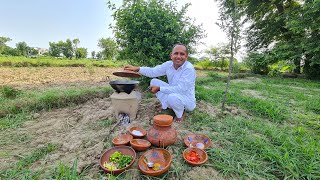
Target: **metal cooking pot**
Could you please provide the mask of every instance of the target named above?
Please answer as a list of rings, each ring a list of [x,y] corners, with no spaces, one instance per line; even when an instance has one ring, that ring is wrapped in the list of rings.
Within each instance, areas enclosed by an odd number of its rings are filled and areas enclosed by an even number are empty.
[[[109,83],[114,90],[118,93],[123,92],[127,92],[125,93],[130,94],[135,87],[136,87],[138,83],[139,85],[139,81],[129,80],[116,80],[114,81],[110,81]]]

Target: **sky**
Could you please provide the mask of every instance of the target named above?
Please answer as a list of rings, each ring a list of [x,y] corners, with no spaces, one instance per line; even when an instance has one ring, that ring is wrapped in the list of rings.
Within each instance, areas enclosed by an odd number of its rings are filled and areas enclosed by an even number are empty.
[[[16,43],[24,41],[28,46],[32,47],[49,48],[49,42],[57,42],[62,40],[79,38],[80,42],[79,47],[84,47],[88,49],[88,54],[91,54],[91,51],[99,51],[98,40],[101,38],[113,37],[112,31],[108,25],[113,22],[112,13],[108,8],[106,4],[107,0],[0,0],[0,36],[10,37],[13,40],[6,44],[14,48]],[[194,19],[194,24],[198,25],[202,24],[204,30],[205,30],[207,37],[201,40],[202,44],[198,45],[198,52],[218,44],[227,41],[226,36],[215,23],[218,21],[218,8],[215,0],[178,0],[178,6],[188,3],[192,4],[188,9],[187,16]],[[117,5],[121,5],[122,0],[110,0]]]

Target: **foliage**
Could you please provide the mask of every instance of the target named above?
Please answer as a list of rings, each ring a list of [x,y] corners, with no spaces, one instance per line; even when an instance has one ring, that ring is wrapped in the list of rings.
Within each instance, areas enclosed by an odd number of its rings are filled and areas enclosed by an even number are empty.
[[[102,38],[100,39],[99,40],[98,45],[102,50],[102,54],[104,59],[114,59],[118,52],[118,50],[117,43],[110,38]]]
[[[269,67],[270,71],[269,71],[268,75],[273,76],[278,76],[282,74],[284,72],[288,72],[292,73],[294,71],[295,67],[296,66],[292,63],[284,61],[280,61],[271,65],[269,65]]]
[[[91,52],[91,56],[94,60],[96,56],[96,52],[94,51]]]
[[[87,49],[85,48],[76,48],[75,55],[76,59],[86,58],[87,56]]]
[[[249,53],[247,57],[246,57],[244,61],[247,66],[251,69],[253,73],[260,74],[268,74],[269,72],[269,70],[268,65],[270,64],[267,55],[262,53]]]
[[[65,57],[69,59],[72,59],[73,57],[84,58],[82,57],[86,58],[87,54],[87,49],[85,48],[78,48],[78,44],[80,43],[80,40],[76,38],[72,40],[68,39],[64,42],[65,41],[60,41],[56,43],[54,42],[49,42],[49,55],[55,57],[60,57],[61,55],[61,54]]]
[[[20,42],[16,44],[16,49],[18,50],[19,54],[23,56],[27,56],[28,54],[29,47],[28,46],[25,42]]]
[[[0,54],[1,54],[9,47],[5,44],[10,41],[11,41],[11,39],[7,37],[0,36]]]
[[[275,1],[269,0],[265,1],[249,0],[244,0],[242,1],[238,1],[240,7],[239,11],[245,21],[248,22],[248,27],[245,31],[247,43],[246,46],[248,48],[249,54],[261,54],[260,58],[248,58],[252,61],[258,60],[258,62],[251,62],[252,68],[253,71],[259,73],[267,73],[266,67],[278,61],[285,61],[289,64],[295,64],[294,72],[299,73],[304,72],[308,78],[320,79],[320,50],[319,46],[320,40],[319,30],[320,22],[319,18],[320,14],[320,1],[318,0],[308,1],[310,0],[302,1],[295,0],[287,1]],[[228,8],[227,4],[224,8]],[[230,14],[232,12],[225,12]]]
[[[154,66],[160,63],[167,61],[173,45],[179,42],[185,44],[189,49],[196,44],[199,39],[203,37],[201,27],[193,25],[190,18],[185,16],[187,9],[190,4],[183,5],[180,11],[174,2],[168,2],[164,0],[135,0],[137,1],[124,0],[122,5],[117,8],[109,2],[109,8],[114,9],[113,17],[116,23],[112,28],[113,28],[116,40],[121,49],[120,54],[120,59],[129,59],[132,64],[147,66]]]
[[[205,52],[208,56],[211,61],[217,61],[223,59],[228,59],[226,58],[230,57],[230,49],[228,44],[221,44],[215,47],[210,47],[209,49],[205,50]]]
[[[194,67],[197,69],[204,70],[223,70],[221,71],[227,70],[229,66],[229,62],[228,59],[221,59],[216,61],[212,61],[208,59],[205,57],[203,57],[202,60],[199,61],[194,63]],[[235,60],[237,59],[233,59],[234,61],[233,65],[234,65],[232,72],[236,72],[245,71],[246,69],[246,67],[242,64],[244,63],[239,63]]]

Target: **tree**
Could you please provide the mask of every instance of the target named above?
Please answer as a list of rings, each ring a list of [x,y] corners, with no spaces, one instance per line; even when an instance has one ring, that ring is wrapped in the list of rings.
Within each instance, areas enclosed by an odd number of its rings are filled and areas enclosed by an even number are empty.
[[[9,37],[4,37],[0,36],[0,54],[2,54],[7,48],[8,50],[8,46],[5,44],[8,42],[12,40],[13,39],[7,38]]]
[[[96,53],[97,52],[93,51],[91,52],[91,56],[94,60],[95,59]]]
[[[301,65],[304,64],[303,71],[307,76],[309,78],[315,78],[320,79],[320,60],[319,56],[320,52],[319,47],[320,40],[319,35],[320,19],[318,18],[320,15],[320,0],[289,0],[285,1],[279,0],[266,0],[262,1],[256,0],[242,0],[237,3],[239,3],[239,11],[246,22],[250,22],[248,27],[245,31],[247,43],[246,46],[249,52],[248,54],[253,53],[253,58],[258,54],[260,54],[267,59],[263,60],[259,60],[260,62],[273,63],[280,61],[284,61],[295,65],[294,73],[301,73],[302,71]],[[252,64],[262,64],[249,62]],[[266,64],[267,67],[272,64]],[[257,71],[258,67],[254,67]]]
[[[87,54],[87,49],[85,48],[77,48],[75,52],[75,55],[76,59],[85,58],[86,58],[88,53]]]
[[[55,57],[60,57],[61,52],[61,48],[59,47],[58,43],[53,42],[49,42],[49,55]]]
[[[230,49],[228,44],[220,44],[220,45],[216,47],[212,47],[206,50],[205,49],[205,53],[209,55],[210,60],[213,61],[216,66],[220,66],[221,70],[222,69],[227,66],[228,63],[226,62],[230,57]]]
[[[25,43],[27,42],[18,42],[16,45],[16,49],[18,50],[19,54],[23,56],[27,56],[30,49],[30,47]]]
[[[50,42],[49,43],[49,53],[51,56],[58,57],[62,54],[61,53],[67,58],[72,59],[75,55],[76,57],[76,49],[79,43],[80,43],[79,39],[74,39],[72,40],[68,39],[64,42],[65,41],[59,41],[58,43]]]
[[[98,59],[102,59],[103,56],[101,52],[97,52],[96,55],[97,60]]]
[[[118,52],[118,47],[116,42],[110,38],[102,38],[100,39],[99,40],[98,45],[102,50],[102,54],[105,59],[113,59]]]
[[[167,61],[170,53],[174,44],[179,43],[177,42],[184,43],[191,50],[192,45],[196,45],[198,41],[203,35],[201,27],[193,25],[190,19],[185,16],[189,4],[182,6],[181,10],[177,10],[176,4],[173,2],[168,2],[164,0],[137,0],[133,1],[129,0],[124,0],[122,6],[117,8],[109,2],[109,8],[115,10],[113,17],[116,23],[112,26],[117,43],[121,47],[120,56],[121,59],[129,59],[130,63],[138,65],[150,66],[154,66],[160,63]]]
[[[74,57],[75,51],[73,42],[69,39],[67,39],[66,42],[61,41],[60,43],[62,47],[62,51],[63,55],[67,58],[72,59],[73,55]]]
[[[37,49],[33,48],[29,48],[28,53],[28,55],[32,56],[36,56],[40,53],[39,52]]]
[[[219,25],[221,29],[223,29],[226,33],[230,43],[230,47],[229,72],[224,95],[222,103],[222,111],[226,110],[225,109],[226,96],[228,92],[228,88],[230,83],[230,78],[232,71],[232,67],[233,63],[234,55],[238,50],[240,47],[239,43],[240,35],[240,29],[242,24],[241,19],[241,15],[239,11],[238,4],[237,0],[221,0],[220,3],[220,13],[219,17],[220,21]]]

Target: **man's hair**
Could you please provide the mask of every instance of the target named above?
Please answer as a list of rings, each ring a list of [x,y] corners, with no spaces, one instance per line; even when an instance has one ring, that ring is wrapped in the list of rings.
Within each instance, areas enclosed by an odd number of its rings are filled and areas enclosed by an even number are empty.
[[[182,43],[176,43],[178,44],[174,44],[172,49],[179,45],[181,45],[185,47],[186,48],[186,52],[188,55],[188,50],[187,46]]]

